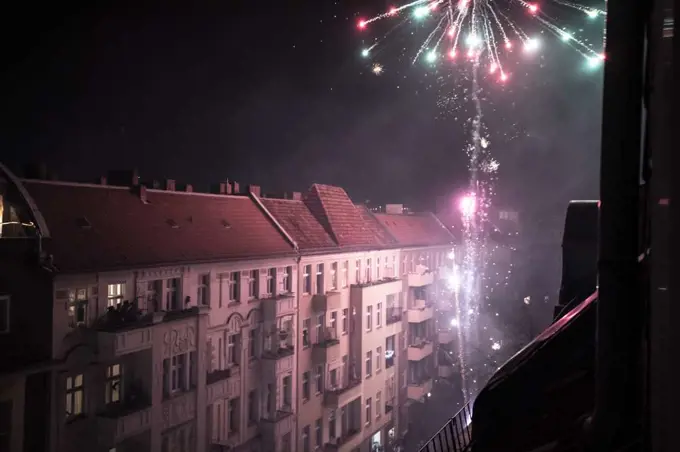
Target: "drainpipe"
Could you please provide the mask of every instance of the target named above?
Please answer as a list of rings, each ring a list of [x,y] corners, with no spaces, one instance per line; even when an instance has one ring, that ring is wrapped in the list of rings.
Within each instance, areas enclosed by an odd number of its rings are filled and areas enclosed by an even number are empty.
[[[586,425],[592,451],[618,451],[622,442],[640,438],[643,394],[641,353],[643,345],[642,333],[645,316],[645,296],[642,290],[640,265],[637,260],[639,245],[639,206],[641,170],[640,166],[642,141],[641,137],[645,22],[648,4],[637,0],[623,0],[608,3],[606,41],[607,61],[605,65],[602,126],[600,235],[599,240],[599,294],[597,310],[595,392],[595,410]]]

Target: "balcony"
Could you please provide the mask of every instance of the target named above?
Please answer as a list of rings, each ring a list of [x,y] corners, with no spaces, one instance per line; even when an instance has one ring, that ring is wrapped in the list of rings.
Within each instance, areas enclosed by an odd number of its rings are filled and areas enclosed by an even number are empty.
[[[341,308],[341,296],[340,292],[334,291],[330,291],[324,294],[319,294],[313,295],[312,300],[312,308],[314,312],[322,312],[338,310]]]
[[[432,379],[428,377],[424,377],[416,381],[409,381],[407,389],[407,397],[412,400],[418,401],[422,401],[426,397],[428,393],[431,393],[433,383]]]
[[[471,423],[472,413],[472,407],[469,402],[452,418],[431,438],[420,448],[420,452],[468,452],[472,439]]]
[[[420,340],[408,346],[407,353],[407,359],[410,361],[420,361],[428,356],[432,355],[434,348],[433,343],[430,341]]]
[[[362,300],[369,300],[384,299],[386,296],[398,293],[402,291],[402,283],[401,279],[395,278],[386,278],[361,284],[353,284],[351,287],[351,298],[359,297]]]
[[[295,298],[293,294],[289,293],[275,296],[261,300],[261,304],[263,313],[263,320],[266,322],[274,322],[277,318],[294,315],[296,311]]]
[[[402,320],[403,312],[403,308],[399,306],[388,306],[386,309],[386,317],[385,319],[386,325],[390,325],[394,323],[400,322]]]
[[[171,428],[192,420],[196,417],[197,402],[196,397],[196,391],[192,390],[171,396],[163,401],[162,408],[161,425],[163,430]]]
[[[342,387],[338,388],[327,388],[324,392],[324,406],[331,409],[336,409],[346,405],[358,397],[361,397],[361,380],[357,378],[351,381]]]
[[[362,428],[356,427],[349,429],[338,437],[331,440],[324,445],[323,452],[344,452],[345,450],[350,451],[356,447],[355,443],[357,439],[360,441],[361,437],[360,433]]]
[[[293,372],[295,359],[293,346],[285,347],[286,348],[281,347],[274,351],[265,351],[262,356],[261,366],[263,375],[269,380],[272,376]]]
[[[419,272],[415,273],[409,273],[407,277],[409,287],[416,287],[414,288],[423,287],[434,283],[434,272],[427,271],[422,273]]]
[[[141,393],[139,397],[130,397],[130,393],[124,402],[108,404],[103,411],[97,414],[97,436],[101,442],[108,444],[115,444],[125,439],[143,432],[151,427],[151,409],[149,397]]]
[[[341,351],[339,346],[340,341],[335,330],[326,330],[322,332],[322,339],[312,346],[312,360],[315,365],[334,362],[340,359],[340,355]]]
[[[408,318],[408,323],[420,323],[424,321],[432,319],[434,314],[434,309],[431,304],[423,300],[415,300],[413,306],[410,307],[407,312]]]
[[[438,343],[441,344],[448,344],[455,340],[456,336],[455,332],[449,329],[444,329],[446,330],[440,330],[438,333]]]
[[[280,408],[280,409],[268,415],[265,414],[260,423],[260,431],[262,435],[262,442],[265,450],[276,451],[281,450],[282,438],[284,435],[293,433],[295,429],[295,416],[290,406]]]
[[[237,367],[232,367],[227,369],[217,370],[207,373],[206,377],[207,393],[207,404],[209,405],[220,399],[238,397],[240,394],[241,384],[240,369]]]
[[[448,364],[446,365],[439,365],[438,368],[438,376],[441,378],[449,378],[453,377],[454,373],[454,369],[452,365]]]

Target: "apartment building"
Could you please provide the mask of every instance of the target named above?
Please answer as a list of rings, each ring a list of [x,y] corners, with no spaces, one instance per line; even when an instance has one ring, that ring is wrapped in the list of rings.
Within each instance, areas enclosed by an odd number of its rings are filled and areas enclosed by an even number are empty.
[[[0,426],[0,436],[11,451],[34,450],[170,451],[237,450],[249,451],[384,450],[407,428],[407,406],[426,397],[434,374],[436,338],[431,310],[437,296],[436,281],[454,240],[432,215],[374,215],[353,203],[341,188],[314,184],[304,196],[295,193],[292,199],[263,198],[255,185],[240,194],[238,184],[220,184],[214,194],[192,193],[190,186],[179,192],[171,180],[161,189],[146,189],[132,173],[115,185],[19,180],[2,166],[0,186],[3,228],[0,232],[0,305],[4,314],[0,342],[10,354],[0,377],[0,405],[8,425]]]

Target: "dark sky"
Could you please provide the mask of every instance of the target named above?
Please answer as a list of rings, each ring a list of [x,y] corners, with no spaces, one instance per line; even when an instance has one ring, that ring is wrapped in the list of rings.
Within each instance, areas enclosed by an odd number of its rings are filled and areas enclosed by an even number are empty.
[[[44,161],[64,179],[94,178],[109,169],[138,167],[143,177],[161,179],[168,177],[204,188],[224,178],[261,185],[265,191],[303,190],[313,182],[343,185],[355,200],[428,202],[433,196],[466,184],[464,146],[469,139],[464,113],[444,111],[436,104],[442,92],[462,85],[464,78],[443,86],[436,78],[455,69],[440,68],[436,73],[412,66],[389,47],[379,57],[385,73],[375,77],[367,60],[361,58],[362,39],[372,39],[374,35],[356,30],[357,20],[388,9],[385,0],[367,1],[298,0],[290,2],[226,0],[171,2],[97,2],[86,9],[69,3],[31,4],[2,16],[2,63],[0,144],[1,160],[18,170],[25,162]],[[563,209],[568,198],[596,197],[601,93],[600,75],[581,71],[583,58],[546,37],[545,55],[515,67],[506,88],[485,85],[485,113],[495,154],[501,164],[499,187],[500,198],[525,210]],[[419,35],[394,37],[395,46],[407,45],[407,55],[412,55],[423,38],[421,29]],[[581,15],[572,26],[587,26]],[[603,32],[595,26],[592,33],[596,40]]]

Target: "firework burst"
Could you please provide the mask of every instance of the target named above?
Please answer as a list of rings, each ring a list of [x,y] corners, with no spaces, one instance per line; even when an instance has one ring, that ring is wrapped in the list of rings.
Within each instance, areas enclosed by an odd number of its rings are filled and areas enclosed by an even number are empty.
[[[366,33],[379,21],[394,21],[395,25],[362,50],[362,57],[374,59],[391,42],[390,35],[405,27],[413,26],[426,30],[426,34],[411,51],[410,60],[414,65],[419,62],[436,69],[436,78],[445,90],[439,97],[438,105],[450,113],[471,107],[466,123],[471,139],[465,150],[468,157],[469,181],[468,193],[462,198],[460,208],[464,226],[462,266],[456,287],[456,321],[459,337],[459,361],[465,398],[474,399],[478,389],[475,371],[468,364],[481,339],[480,307],[488,296],[482,291],[490,252],[486,235],[489,209],[491,205],[499,164],[492,154],[482,106],[490,101],[483,95],[482,84],[490,80],[504,88],[513,81],[511,68],[521,59],[530,58],[540,52],[543,46],[541,36],[551,36],[583,57],[586,70],[594,70],[601,66],[605,53],[594,48],[583,35],[583,28],[567,28],[560,20],[569,10],[569,23],[574,24],[574,14],[585,22],[597,20],[605,15],[602,10],[563,0],[550,0],[540,4],[517,0],[417,0],[400,6],[392,7],[377,16],[359,21],[358,28]],[[372,72],[377,75],[382,74],[382,66],[374,62]],[[461,76],[467,83],[451,83],[452,78]],[[502,341],[493,342],[492,350],[497,351]]]

